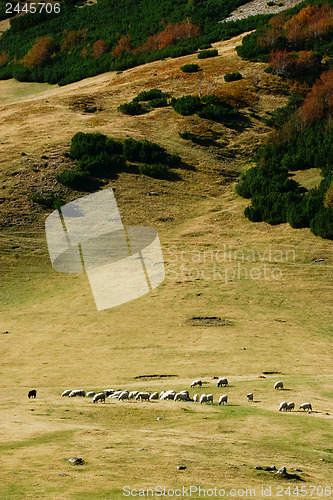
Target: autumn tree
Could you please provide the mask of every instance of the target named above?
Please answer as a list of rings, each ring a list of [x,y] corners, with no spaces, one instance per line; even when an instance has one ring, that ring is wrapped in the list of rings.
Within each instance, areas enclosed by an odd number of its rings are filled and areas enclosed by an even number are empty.
[[[163,48],[174,44],[181,40],[188,38],[192,38],[197,37],[201,34],[201,26],[193,24],[188,21],[174,25],[169,23],[163,31],[155,35],[149,36],[144,44],[139,47],[132,52],[136,54],[148,53],[154,50],[162,49]]]
[[[128,35],[122,35],[119,40],[115,48],[114,49],[111,54],[113,57],[117,57],[125,53],[125,52],[129,52],[131,48],[131,43],[130,36]]]
[[[55,45],[54,40],[48,36],[40,38],[36,41],[32,47],[23,58],[23,64],[27,67],[31,67],[42,66],[46,64],[50,57],[54,49]]]
[[[68,32],[65,29],[64,34],[65,32],[66,36],[62,43],[60,47],[60,50],[65,52],[69,52],[76,46],[86,39],[87,29],[80,29],[78,30],[72,30]]]
[[[328,70],[322,74],[318,80],[317,79],[299,111],[300,116],[305,124],[324,118],[333,118],[333,70]]]
[[[97,40],[93,45],[92,50],[92,56],[95,58],[99,57],[107,52],[108,52],[108,47],[105,41],[101,40]]]

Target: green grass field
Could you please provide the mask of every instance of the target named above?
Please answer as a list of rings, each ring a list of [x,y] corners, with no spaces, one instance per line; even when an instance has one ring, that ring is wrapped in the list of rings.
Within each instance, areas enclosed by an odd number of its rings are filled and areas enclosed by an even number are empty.
[[[268,134],[268,128],[255,120],[241,134],[219,125],[217,130],[228,142],[225,152],[236,151],[233,162],[216,160],[216,150],[193,146],[179,138],[178,131],[203,127],[199,119],[181,117],[169,109],[160,109],[141,117],[125,117],[115,111],[117,106],[148,87],[171,88],[177,93],[193,92],[200,84],[177,72],[181,64],[194,62],[194,55],[177,60],[161,61],[117,75],[104,75],[48,92],[48,108],[43,97],[22,103],[7,104],[1,112],[4,119],[0,132],[6,134],[1,163],[1,180],[5,186],[2,217],[15,223],[5,225],[1,235],[1,328],[1,332],[0,399],[0,499],[96,500],[125,498],[124,491],[161,487],[171,489],[195,487],[225,489],[227,497],[244,498],[246,489],[255,489],[255,498],[263,498],[262,489],[271,488],[270,499],[289,496],[285,491],[303,488],[311,498],[328,498],[329,489],[321,495],[320,487],[332,486],[333,389],[332,362],[332,242],[315,237],[308,229],[294,230],[287,225],[252,224],[242,214],[247,201],[235,195],[235,181],[227,174],[246,169],[252,148]],[[78,130],[103,132],[116,137],[148,138],[181,155],[188,168],[178,169],[179,181],[162,181],[125,172],[107,185],[113,187],[124,224],[150,226],[158,230],[164,256],[166,279],[147,296],[98,313],[86,275],[64,275],[53,270],[49,261],[43,225],[48,213],[36,208],[26,199],[32,182],[52,182],[52,158],[67,148],[72,135]],[[105,404],[95,404],[88,398],[61,398],[64,389],[106,390],[106,388],[157,391],[190,389],[190,394],[213,393],[214,404],[166,401],[151,402],[106,400]],[[252,76],[263,66],[238,60],[234,52],[235,41],[215,44],[219,50],[224,73],[241,69],[250,89]],[[92,117],[70,110],[69,102],[79,93],[102,99],[103,110]],[[303,481],[289,480],[271,472],[253,468],[257,466],[286,466],[289,473],[297,473]],[[218,62],[203,61],[204,80],[215,79],[222,93]],[[259,114],[280,105],[281,99],[264,94],[254,105]],[[37,173],[20,158],[23,150],[34,163],[46,152],[51,160]],[[290,413],[277,411],[282,400],[295,401],[296,409]],[[193,317],[220,317],[222,325],[206,325]],[[217,389],[215,376],[227,376],[230,386]],[[310,401],[314,410],[309,415],[298,409],[299,404]],[[84,458],[84,465],[74,466],[68,460],[75,456]],[[189,388],[195,378],[203,379],[203,388]],[[228,405],[218,406],[218,396],[228,394]],[[279,392],[272,387],[277,380],[283,380],[285,389]],[[11,121],[11,138],[5,126],[12,114],[18,121]],[[37,389],[36,401],[26,397],[31,388]],[[246,401],[247,392],[254,392],[254,402]],[[159,196],[145,196],[148,191],[158,192]],[[204,498],[193,490],[192,499]],[[71,200],[81,193],[68,193]],[[26,126],[32,135],[28,142]],[[310,186],[316,179],[305,179]]]

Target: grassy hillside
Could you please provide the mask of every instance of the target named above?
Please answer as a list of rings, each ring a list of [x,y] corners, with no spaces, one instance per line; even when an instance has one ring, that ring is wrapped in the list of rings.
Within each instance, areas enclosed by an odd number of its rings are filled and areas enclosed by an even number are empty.
[[[271,498],[278,498],[278,486],[286,488],[331,486],[332,456],[332,329],[331,320],[332,276],[332,244],[303,229],[296,230],[285,224],[250,223],[242,214],[248,202],[234,193],[238,176],[251,165],[252,155],[271,130],[261,119],[288,100],[278,92],[279,78],[264,73],[265,64],[242,61],[234,51],[242,37],[214,44],[219,57],[200,61],[201,73],[184,74],[179,66],[197,62],[196,55],[154,62],[119,73],[109,73],[17,100],[12,91],[0,108],[1,157],[1,289],[2,299],[1,326],[2,356],[0,389],[1,439],[0,499],[123,499],[122,487],[140,488],[198,486],[209,488],[241,489],[256,488],[256,499],[261,497],[261,487],[272,487]],[[124,225],[153,226],[159,233],[165,262],[166,278],[162,285],[140,299],[97,313],[86,275],[67,275],[55,272],[49,263],[43,223],[48,214],[28,199],[31,192],[51,190],[62,194],[67,202],[85,194],[62,187],[55,180],[57,173],[72,164],[66,156],[72,136],[78,131],[103,133],[116,138],[149,139],[182,158],[182,165],[174,170],[178,180],[159,180],[125,171],[103,187],[113,187]],[[212,91],[238,105],[246,125],[236,129],[194,116],[180,116],[170,107],[156,109],[141,116],[126,116],[117,111],[117,107],[148,88],[158,88],[176,97]],[[202,405],[191,402],[123,402],[108,400],[105,405],[95,405],[87,398],[60,398],[64,388],[92,390],[127,388],[145,390],[188,389],[193,378],[202,378],[204,386],[189,393],[214,393],[214,405]],[[296,403],[313,402],[312,414],[278,412],[279,403],[285,399]],[[207,148],[182,139],[178,134],[186,130],[198,135],[213,135],[215,143]],[[303,481],[292,480],[253,467],[274,465],[299,475]],[[244,79],[226,84],[224,74],[239,71]],[[230,387],[217,388],[213,376],[227,376]],[[309,172],[303,182],[311,186],[318,181],[318,171]],[[86,464],[74,467],[67,461],[74,456],[82,457]],[[224,392],[230,397],[227,405],[219,408],[217,400]],[[96,103],[96,113],[85,113],[85,102]],[[277,379],[284,382],[285,390],[280,392],[272,388]],[[27,391],[36,387],[37,400],[27,400]],[[254,403],[246,401],[246,393],[254,392]],[[221,318],[211,325],[209,317]],[[260,90],[254,85],[260,79]]]

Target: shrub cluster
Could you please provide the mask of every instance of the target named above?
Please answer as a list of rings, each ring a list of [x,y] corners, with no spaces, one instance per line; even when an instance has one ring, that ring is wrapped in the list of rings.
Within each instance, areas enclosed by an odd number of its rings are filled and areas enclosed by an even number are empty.
[[[202,97],[187,95],[177,99],[173,98],[171,100],[171,104],[176,112],[184,116],[192,115],[196,113],[199,117],[219,122],[225,122],[237,116],[239,112],[233,108],[225,99],[219,97],[213,94]]]
[[[239,80],[243,78],[241,74],[238,72],[234,72],[232,73],[228,73],[224,76],[224,80],[227,82],[235,81]]]
[[[168,105],[168,98],[170,97],[168,93],[163,92],[159,89],[154,88],[147,91],[144,91],[138,94],[131,102],[120,105],[117,109],[124,114],[133,115],[138,115],[143,114],[149,112],[153,108],[160,107],[164,107]]]
[[[57,181],[71,188],[84,191],[89,190],[93,187],[98,179],[103,179],[112,178],[125,169],[127,165],[127,161],[135,163],[144,164],[138,166],[139,172],[148,175],[161,178],[169,172],[170,167],[175,166],[180,160],[180,158],[169,154],[159,145],[146,140],[142,141],[137,141],[133,139],[126,139],[123,143],[100,133],[85,133],[79,132],[73,136],[71,143],[70,152],[70,158],[77,160],[76,166],[74,170],[67,169],[57,175]],[[147,165],[151,165],[149,169]]]
[[[34,203],[38,204],[40,206],[44,209],[58,209],[66,202],[62,194],[57,193],[53,191],[37,191],[29,194],[28,198]]]
[[[210,49],[212,50],[208,50],[200,51],[198,54],[198,59],[202,59],[214,57],[218,56],[218,50],[216,49]]]
[[[198,64],[187,64],[180,67],[181,71],[183,71],[185,73],[192,73],[200,71],[200,68]]]
[[[333,239],[333,208],[325,203],[328,190],[332,183],[333,177],[333,169],[331,161],[333,153],[333,131],[328,128],[324,120],[319,121],[300,128],[294,116],[268,144],[259,149],[257,156],[258,165],[248,170],[242,178],[236,189],[241,196],[251,199],[251,205],[245,209],[245,215],[253,222],[265,221],[271,224],[279,224],[288,221],[293,228],[309,227],[314,234],[327,238]],[[306,169],[314,167],[321,168],[323,179],[317,188],[307,191],[299,186],[289,175],[290,170]]]
[[[215,142],[214,141],[213,137],[209,135],[200,135],[194,134],[188,131],[184,131],[179,133],[179,136],[185,140],[189,140],[199,145],[206,146],[208,146]]]

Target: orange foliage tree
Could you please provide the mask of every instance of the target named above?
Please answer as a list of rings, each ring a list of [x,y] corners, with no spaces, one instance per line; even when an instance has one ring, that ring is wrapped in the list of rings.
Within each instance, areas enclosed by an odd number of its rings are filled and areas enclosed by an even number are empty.
[[[60,48],[61,51],[69,52],[71,50],[85,39],[87,33],[87,29],[80,29],[78,30],[72,30],[67,33],[65,30],[64,34],[65,32],[67,35],[61,45]]]
[[[105,41],[101,40],[97,40],[93,45],[92,50],[92,56],[95,58],[99,57],[104,54],[108,51],[108,47]]]
[[[292,44],[296,45],[305,41],[306,40],[322,36],[326,34],[333,29],[333,10],[330,5],[314,6],[309,5],[300,10],[301,11],[285,23],[285,32],[287,40]]]
[[[163,31],[155,35],[149,36],[144,44],[133,51],[134,54],[148,53],[154,50],[158,50],[171,45],[182,39],[197,37],[201,34],[201,26],[193,24],[187,21],[185,22],[173,25],[169,23]]]
[[[324,118],[333,118],[333,70],[325,71],[315,83],[303,103],[299,111],[299,114],[303,121],[303,122],[307,123]]]
[[[53,40],[50,36],[47,36],[40,38],[36,41],[32,47],[23,58],[23,64],[28,67],[43,66],[49,59],[53,51],[55,45]]]
[[[113,51],[112,51],[111,55],[114,57],[119,57],[117,56],[121,55],[126,52],[130,51],[131,47],[131,43],[130,36],[128,35],[122,35]]]

